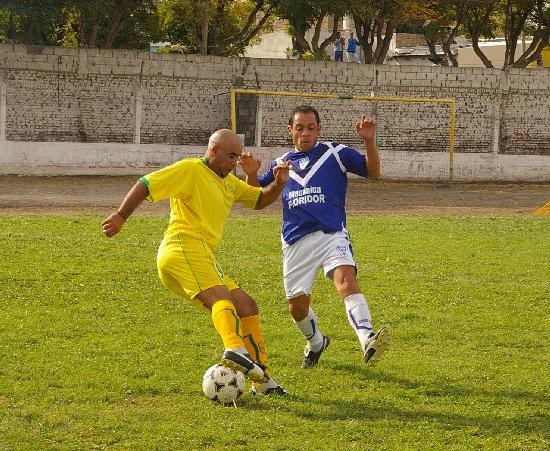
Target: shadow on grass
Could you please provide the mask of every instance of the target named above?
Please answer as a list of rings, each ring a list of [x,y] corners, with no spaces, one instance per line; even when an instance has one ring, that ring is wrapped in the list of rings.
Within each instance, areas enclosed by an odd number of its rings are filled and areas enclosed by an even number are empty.
[[[347,371],[364,381],[374,381],[393,384],[408,390],[414,390],[417,397],[426,399],[439,397],[444,398],[447,412],[438,412],[411,405],[410,409],[400,407],[373,397],[350,399],[338,399],[325,396],[321,399],[302,395],[293,395],[276,404],[281,408],[285,408],[295,416],[306,420],[333,421],[345,420],[376,421],[383,419],[387,421],[427,423],[435,423],[446,429],[455,429],[474,428],[478,431],[476,435],[497,435],[513,433],[542,435],[550,429],[550,414],[531,413],[527,408],[515,416],[512,412],[504,418],[498,408],[504,399],[508,405],[513,406],[514,400],[523,401],[526,407],[533,402],[542,407],[548,402],[546,397],[525,391],[501,390],[496,391],[465,387],[452,382],[442,382],[438,384],[407,379],[376,370],[366,373],[364,368],[353,365],[340,364],[333,366],[336,370]],[[450,412],[456,406],[464,408],[469,405],[473,405],[471,414]],[[314,404],[314,408],[303,407]],[[480,404],[487,408],[480,410]],[[468,397],[474,398],[470,403]],[[490,400],[484,403],[483,398]]]
[[[542,414],[531,414],[527,412],[517,415],[504,418],[495,411],[489,412],[481,412],[477,410],[473,410],[471,415],[458,413],[438,412],[418,408],[404,409],[391,404],[378,403],[374,400],[365,399],[345,400],[330,400],[325,397],[321,400],[308,396],[290,395],[283,398],[274,398],[264,399],[259,401],[249,400],[241,406],[251,411],[262,411],[285,410],[289,414],[306,421],[348,421],[353,420],[373,423],[382,420],[391,422],[419,424],[423,423],[440,425],[441,429],[452,430],[476,429],[474,435],[485,436],[489,435],[493,436],[513,434],[520,434],[545,435],[550,425],[550,416]]]
[[[349,373],[354,377],[364,381],[373,380],[382,383],[387,383],[394,384],[402,388],[410,390],[417,390],[419,394],[423,394],[427,396],[455,397],[460,399],[459,403],[463,403],[464,397],[489,398],[493,398],[497,400],[508,399],[513,399],[518,401],[533,402],[544,404],[548,403],[548,396],[523,390],[489,390],[478,387],[468,387],[449,380],[438,382],[438,383],[408,379],[376,369],[368,369],[362,366],[349,363],[351,364],[335,364],[330,367],[337,371],[345,371]]]

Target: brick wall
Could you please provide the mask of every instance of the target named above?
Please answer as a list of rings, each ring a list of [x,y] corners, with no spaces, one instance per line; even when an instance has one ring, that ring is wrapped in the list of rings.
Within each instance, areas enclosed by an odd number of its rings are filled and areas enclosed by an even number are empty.
[[[47,141],[184,144],[205,145],[211,130],[231,126],[230,105],[230,88],[235,87],[265,90],[404,98],[456,98],[456,133],[455,150],[459,153],[485,153],[550,155],[550,69],[511,69],[505,73],[497,69],[359,65],[331,62],[309,62],[290,60],[206,57],[196,55],[156,54],[142,51],[81,49],[0,45],[0,84],[5,87],[5,139],[9,141]],[[255,142],[257,110],[262,109],[261,140],[263,146],[288,146],[286,128],[288,113],[296,103],[312,103],[320,108],[323,138],[359,146],[353,124],[364,112],[376,115],[379,123],[379,141],[382,151],[446,152],[449,145],[449,109],[447,104],[379,102],[263,96],[259,99],[240,95],[238,129],[246,135],[247,145]]]

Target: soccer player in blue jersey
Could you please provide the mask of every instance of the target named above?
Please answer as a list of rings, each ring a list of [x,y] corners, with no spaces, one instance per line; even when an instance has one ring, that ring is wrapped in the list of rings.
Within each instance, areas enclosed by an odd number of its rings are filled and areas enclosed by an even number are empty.
[[[260,162],[249,155],[245,155],[241,163],[247,182],[254,186],[267,186],[274,181],[274,168],[284,162],[292,162],[289,179],[282,193],[283,211],[282,238],[284,285],[290,313],[296,325],[307,341],[301,368],[309,368],[315,366],[330,343],[330,338],[320,331],[317,317],[311,306],[311,293],[318,269],[322,267],[326,276],[330,278],[344,303],[348,319],[360,342],[365,363],[369,366],[375,365],[390,344],[390,332],[385,326],[374,333],[369,308],[356,279],[356,266],[346,225],[345,199],[347,186],[347,172],[374,179],[380,177],[380,160],[375,141],[375,121],[365,115],[356,123],[356,131],[365,143],[365,154],[344,145],[333,142],[319,142],[318,137],[321,129],[318,111],[310,106],[299,106],[292,111],[287,128],[296,148],[271,163],[267,171],[258,178]]]

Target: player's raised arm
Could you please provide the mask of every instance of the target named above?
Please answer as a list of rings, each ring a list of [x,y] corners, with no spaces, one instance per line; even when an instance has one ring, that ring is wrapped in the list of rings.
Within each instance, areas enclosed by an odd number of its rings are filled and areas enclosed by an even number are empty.
[[[357,132],[365,142],[366,156],[366,162],[369,179],[378,179],[381,173],[380,164],[380,159],[376,144],[376,121],[364,114],[361,119],[357,122],[356,127]]]
[[[291,168],[292,163],[289,161],[277,164],[273,169],[274,177],[275,177],[274,181],[262,189],[262,194],[260,199],[256,208],[260,209],[264,208],[274,202],[282,192],[289,178],[289,171]]]
[[[257,159],[253,156],[251,152],[244,152],[239,158],[238,164],[242,169],[245,174],[245,180],[248,185],[259,187],[260,183],[257,176],[257,173],[261,166],[261,161]]]
[[[108,237],[111,237],[117,234],[123,227],[124,223],[138,206],[145,200],[149,193],[147,186],[139,180],[130,190],[120,205],[116,212],[109,215],[101,224],[103,233]]]

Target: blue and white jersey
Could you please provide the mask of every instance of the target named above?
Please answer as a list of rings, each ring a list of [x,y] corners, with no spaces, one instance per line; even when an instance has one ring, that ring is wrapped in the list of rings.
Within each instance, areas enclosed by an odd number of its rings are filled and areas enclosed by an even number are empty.
[[[267,171],[259,177],[260,185],[264,188],[274,180],[273,169],[278,163],[290,160],[293,164],[289,174],[289,179],[282,193],[283,213],[282,238],[287,244],[292,244],[307,234],[317,231],[332,233],[346,229],[345,199],[347,188],[347,171],[367,178],[367,171],[365,155],[352,148],[337,143],[325,142],[318,142],[315,147],[306,152],[295,151],[287,152],[281,157],[271,163]]]

